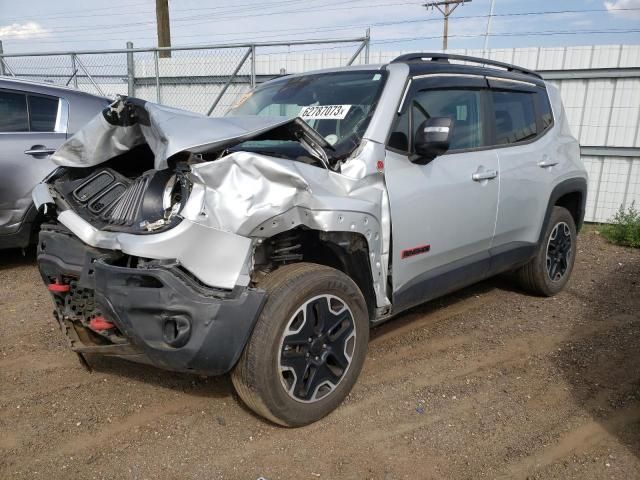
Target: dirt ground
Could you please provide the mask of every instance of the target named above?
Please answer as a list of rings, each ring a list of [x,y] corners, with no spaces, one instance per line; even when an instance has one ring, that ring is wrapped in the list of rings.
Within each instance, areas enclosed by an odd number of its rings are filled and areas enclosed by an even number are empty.
[[[416,309],[375,330],[362,376],[346,402],[325,420],[297,430],[279,428],[253,415],[239,402],[228,377],[205,378],[175,374],[113,359],[91,358],[94,372],[89,374],[67,348],[51,315],[52,301],[40,281],[32,254],[24,258],[18,251],[0,253],[0,478],[98,478],[303,479],[554,478],[640,478],[640,251],[611,246],[592,230],[580,235],[576,268],[567,289],[555,298],[537,298],[518,292],[504,279],[489,280]]]

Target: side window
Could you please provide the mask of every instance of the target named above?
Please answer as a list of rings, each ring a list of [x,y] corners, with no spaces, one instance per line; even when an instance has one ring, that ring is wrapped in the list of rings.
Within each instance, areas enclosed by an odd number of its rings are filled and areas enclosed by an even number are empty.
[[[537,135],[536,115],[535,114],[534,93],[530,93],[517,91],[492,91],[491,93],[493,100],[495,119],[495,145],[511,144],[531,139]]]
[[[548,97],[546,92],[540,91],[537,93],[538,99],[538,105],[542,128],[543,132],[550,128],[553,124],[553,115]]]
[[[26,95],[12,92],[0,91],[0,132],[29,132],[27,102]]]
[[[30,130],[34,132],[54,132],[55,130],[59,101],[57,98],[29,95],[28,97],[30,118]]]
[[[412,98],[408,99],[409,103],[404,112],[398,119],[389,139],[389,147],[404,151],[408,151],[411,139],[419,126],[424,120],[434,117],[449,117],[453,119],[454,123],[450,146],[450,150],[470,149],[484,146],[483,135],[483,124],[481,112],[481,90],[475,89],[430,89],[416,92]],[[411,132],[409,132],[409,117],[411,113]]]

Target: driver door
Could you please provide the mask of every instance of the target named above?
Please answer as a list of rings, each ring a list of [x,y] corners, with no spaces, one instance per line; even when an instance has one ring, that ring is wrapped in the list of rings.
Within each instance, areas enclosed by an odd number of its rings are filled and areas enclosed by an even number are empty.
[[[434,75],[413,81],[402,105],[388,142],[385,165],[385,178],[389,195],[392,224],[392,280],[394,309],[407,308],[484,278],[489,268],[489,250],[495,230],[499,188],[499,164],[495,151],[487,148],[489,135],[486,117],[487,90],[485,77]],[[449,151],[425,164],[414,163],[413,140],[417,128],[426,118],[449,117],[454,121]]]

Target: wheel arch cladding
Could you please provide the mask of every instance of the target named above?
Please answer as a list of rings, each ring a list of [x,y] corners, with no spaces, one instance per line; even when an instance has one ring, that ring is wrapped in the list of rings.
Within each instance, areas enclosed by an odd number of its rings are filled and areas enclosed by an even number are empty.
[[[579,191],[573,191],[562,195],[555,203],[555,206],[565,207],[569,211],[573,218],[577,229],[579,230],[582,225],[584,216],[584,207],[586,199],[585,192]]]
[[[541,242],[548,225],[553,207],[558,206],[567,208],[574,219],[576,226],[576,230],[579,231],[583,223],[585,212],[585,208],[587,189],[587,180],[584,178],[571,178],[560,183],[554,187],[551,193],[539,237],[539,242]]]
[[[371,269],[369,244],[366,237],[362,233],[345,231],[325,231],[299,226],[292,229],[282,231],[263,240],[258,248],[266,248],[269,243],[277,244],[281,238],[285,239],[293,234],[301,246],[302,259],[298,261],[327,266],[340,271],[352,279],[361,292],[366,302],[369,318],[374,320],[377,304],[373,278],[373,273]],[[263,254],[259,254],[256,249],[256,257],[264,258]]]

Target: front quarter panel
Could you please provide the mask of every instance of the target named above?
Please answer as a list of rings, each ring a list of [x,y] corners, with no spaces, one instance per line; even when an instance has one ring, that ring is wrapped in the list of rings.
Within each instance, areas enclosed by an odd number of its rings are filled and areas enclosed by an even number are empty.
[[[215,161],[192,166],[193,191],[181,214],[185,219],[216,229],[259,240],[301,226],[325,232],[351,232],[361,234],[367,241],[372,275],[378,307],[390,304],[386,292],[386,262],[388,233],[383,229],[389,225],[381,219],[385,218],[386,191],[381,173],[358,168],[354,169],[363,177],[357,178],[299,162],[271,157],[249,152],[237,152]],[[371,142],[359,151],[361,156],[372,157],[383,147]],[[370,164],[360,157],[360,165]]]

